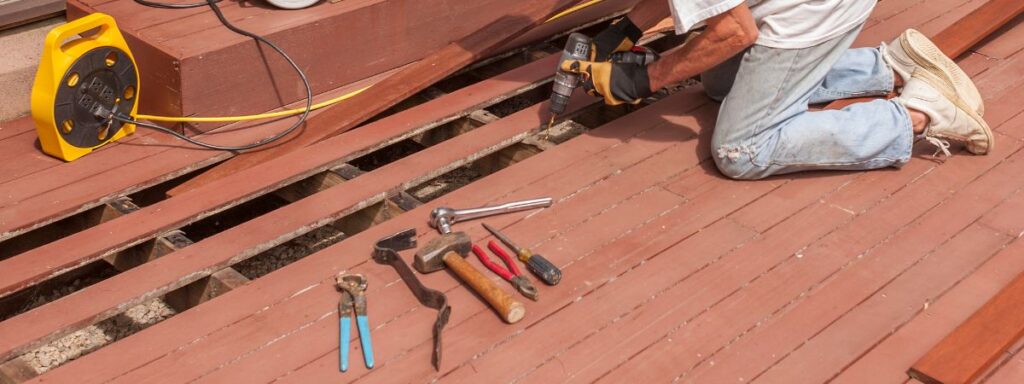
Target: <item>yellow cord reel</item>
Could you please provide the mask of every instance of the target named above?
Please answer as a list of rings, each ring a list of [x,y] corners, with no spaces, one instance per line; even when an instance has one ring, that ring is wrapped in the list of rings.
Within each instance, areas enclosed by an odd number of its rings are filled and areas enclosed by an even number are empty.
[[[127,136],[135,131],[134,124],[125,124],[110,117],[115,113],[132,117],[138,108],[139,78],[136,63],[113,18],[109,15],[94,13],[53,29],[46,37],[44,49],[32,91],[31,110],[42,149],[45,153],[66,161],[72,161],[91,152],[99,147]]]

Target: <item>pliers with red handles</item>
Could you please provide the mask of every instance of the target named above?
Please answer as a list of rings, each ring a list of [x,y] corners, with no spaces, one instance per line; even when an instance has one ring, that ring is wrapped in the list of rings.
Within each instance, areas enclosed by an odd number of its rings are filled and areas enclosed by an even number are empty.
[[[491,251],[498,255],[502,260],[508,269],[503,268],[499,265],[491,260],[483,249],[475,244],[472,245],[473,252],[486,267],[504,279],[510,282],[522,295],[534,301],[538,300],[539,293],[535,287],[521,272],[512,257],[494,241],[490,241],[487,246]]]

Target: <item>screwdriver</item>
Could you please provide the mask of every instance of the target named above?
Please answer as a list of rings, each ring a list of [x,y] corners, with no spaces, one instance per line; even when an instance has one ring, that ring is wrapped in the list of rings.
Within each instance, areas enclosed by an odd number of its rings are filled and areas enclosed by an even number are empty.
[[[485,223],[482,226],[490,232],[503,243],[517,253],[519,259],[526,264],[528,269],[548,285],[557,285],[560,281],[562,277],[562,271],[541,255],[532,253],[529,249],[519,247],[501,232]]]

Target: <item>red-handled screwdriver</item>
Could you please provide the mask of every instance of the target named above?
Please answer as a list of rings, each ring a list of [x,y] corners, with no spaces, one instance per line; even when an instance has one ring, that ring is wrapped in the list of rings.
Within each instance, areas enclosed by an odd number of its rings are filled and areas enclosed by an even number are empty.
[[[493,234],[497,238],[507,246],[515,251],[521,261],[525,263],[528,269],[548,285],[557,285],[560,281],[562,277],[562,271],[552,263],[541,255],[532,253],[529,249],[519,247],[501,232],[483,222],[483,227]]]

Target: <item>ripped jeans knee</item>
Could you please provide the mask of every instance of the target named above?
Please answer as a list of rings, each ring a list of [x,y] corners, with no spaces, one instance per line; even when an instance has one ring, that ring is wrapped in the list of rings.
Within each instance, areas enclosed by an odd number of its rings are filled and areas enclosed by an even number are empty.
[[[718,169],[723,175],[732,179],[755,179],[760,178],[756,174],[751,172],[756,166],[752,161],[755,155],[755,151],[753,147],[749,145],[721,145],[714,149],[713,156]]]

